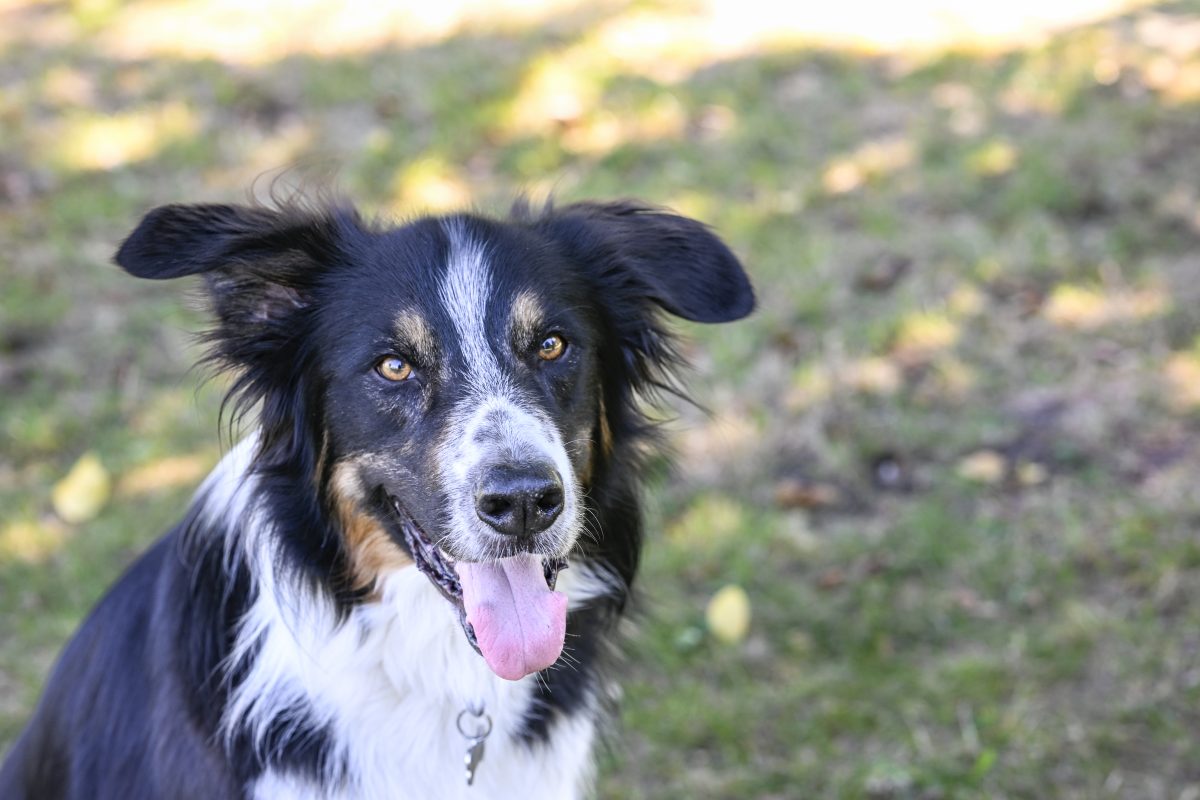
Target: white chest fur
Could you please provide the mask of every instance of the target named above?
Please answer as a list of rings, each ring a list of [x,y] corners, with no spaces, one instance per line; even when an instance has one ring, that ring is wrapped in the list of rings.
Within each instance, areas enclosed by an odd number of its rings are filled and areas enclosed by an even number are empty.
[[[592,779],[591,749],[596,723],[594,709],[581,709],[552,726],[548,743],[528,746],[512,738],[530,704],[537,675],[512,683],[497,677],[470,647],[449,605],[414,567],[398,570],[381,583],[379,600],[358,607],[340,623],[329,600],[300,588],[276,572],[270,526],[254,503],[256,479],[247,473],[255,439],[249,438],[232,451],[210,477],[201,493],[217,528],[241,531],[226,542],[228,558],[246,557],[256,578],[257,597],[240,626],[231,663],[249,663],[249,670],[230,698],[223,723],[226,734],[248,725],[258,746],[266,750],[271,726],[290,719],[298,707],[307,715],[297,723],[326,729],[334,746],[324,780],[270,769],[251,788],[255,800],[424,800],[559,799],[583,797]],[[494,723],[473,787],[466,786],[463,763],[468,743],[457,730],[456,717],[468,705],[483,706]],[[573,565],[558,581],[574,609],[611,590],[611,581],[582,565]]]
[[[360,800],[521,798],[525,800],[581,797],[590,781],[594,716],[585,712],[555,723],[548,743],[530,746],[513,738],[529,705],[536,675],[512,683],[496,677],[468,644],[449,606],[413,567],[396,572],[383,584],[381,602],[361,606],[339,627],[329,606],[311,598],[288,597],[285,610],[278,592],[261,592],[238,639],[245,646],[260,636],[262,644],[249,674],[232,699],[227,727],[241,719],[261,731],[287,707],[311,708],[311,720],[328,727],[335,747],[332,762],[346,766],[344,774],[332,772],[322,782],[272,770],[262,776],[252,794],[260,800],[280,798],[353,798]],[[456,729],[456,717],[467,705],[482,705],[495,724],[473,786],[466,786],[463,763],[468,743]]]

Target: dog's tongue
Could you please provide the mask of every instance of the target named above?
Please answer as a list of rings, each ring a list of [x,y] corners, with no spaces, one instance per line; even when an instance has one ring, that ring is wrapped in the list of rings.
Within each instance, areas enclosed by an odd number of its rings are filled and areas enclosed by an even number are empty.
[[[548,589],[541,559],[531,554],[523,554],[491,563],[456,562],[455,567],[460,579],[467,619],[474,629],[479,647],[490,668],[499,676],[508,680],[516,680],[550,666],[558,659],[564,644],[567,607],[567,595]]]

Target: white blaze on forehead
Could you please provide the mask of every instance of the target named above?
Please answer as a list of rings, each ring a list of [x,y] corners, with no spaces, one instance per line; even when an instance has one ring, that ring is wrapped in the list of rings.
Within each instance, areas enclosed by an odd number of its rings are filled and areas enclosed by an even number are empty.
[[[449,242],[446,272],[439,288],[439,297],[456,333],[464,362],[466,384],[470,387],[449,417],[440,445],[439,470],[448,498],[449,537],[469,561],[486,561],[496,557],[489,543],[497,535],[478,518],[474,503],[476,471],[484,465],[521,462],[531,458],[548,460],[560,474],[564,487],[564,508],[557,521],[541,535],[549,551],[564,556],[570,549],[581,530],[581,494],[562,437],[550,417],[509,379],[488,338],[486,323],[489,301],[492,296],[492,279],[486,245],[473,239],[460,219],[443,223]],[[531,319],[537,310],[534,297],[517,298],[517,308],[504,311],[506,323],[514,310],[524,320]],[[507,347],[508,331],[503,346]]]
[[[478,389],[500,391],[504,384],[499,366],[488,343],[486,332],[486,316],[488,299],[491,292],[491,278],[486,249],[482,244],[470,238],[461,221],[451,220],[443,224],[450,243],[447,270],[440,287],[440,299],[459,337],[460,345],[472,382]]]

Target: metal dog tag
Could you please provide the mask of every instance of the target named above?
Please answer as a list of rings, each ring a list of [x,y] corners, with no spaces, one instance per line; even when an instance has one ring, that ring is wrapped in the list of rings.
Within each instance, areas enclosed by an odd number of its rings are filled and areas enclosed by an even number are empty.
[[[456,720],[456,726],[460,734],[469,741],[464,758],[465,774],[467,786],[472,786],[479,765],[484,757],[486,740],[492,730],[492,719],[481,709],[477,711],[469,708],[461,711]],[[469,714],[482,723],[482,727],[469,732],[464,726],[464,717]]]
[[[468,786],[473,785],[475,774],[478,766],[482,760],[485,752],[485,746],[486,738],[482,738],[473,739],[469,745],[464,759],[466,780]]]

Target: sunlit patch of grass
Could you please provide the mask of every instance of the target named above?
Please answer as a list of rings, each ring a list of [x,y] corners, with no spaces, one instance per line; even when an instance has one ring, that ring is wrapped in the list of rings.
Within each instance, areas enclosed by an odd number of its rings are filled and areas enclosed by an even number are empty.
[[[83,29],[93,31],[99,29],[113,18],[120,6],[119,0],[72,0],[69,4],[72,16]]]
[[[67,120],[57,138],[54,157],[64,168],[79,170],[107,170],[146,159],[161,152],[169,143],[197,134],[200,122],[193,110],[182,103],[172,102],[158,107],[109,115],[99,114],[81,114]]]
[[[1163,374],[1168,390],[1168,400],[1177,410],[1190,411],[1200,410],[1200,354],[1193,350],[1170,354],[1163,368]]]
[[[997,139],[985,143],[971,153],[968,159],[968,168],[975,173],[986,176],[1000,175],[1011,171],[1017,163],[1018,157],[1017,149],[1009,142]]]
[[[580,154],[603,155],[622,145],[645,142],[661,143],[680,139],[684,133],[687,122],[687,115],[678,100],[668,92],[663,92],[645,108],[632,115],[623,115],[599,109],[565,130],[562,139],[564,146],[569,150]]]
[[[947,297],[946,306],[948,312],[957,317],[975,317],[986,310],[986,297],[977,287],[969,283],[959,283]]]
[[[602,89],[597,67],[590,57],[581,57],[579,48],[567,53],[556,53],[537,62],[526,72],[520,88],[510,106],[506,128],[512,134],[536,134],[576,121],[595,107]]]
[[[461,31],[482,26],[512,30],[533,25],[575,6],[575,0],[455,0],[414,7],[402,4],[357,3],[336,7],[323,0],[264,0],[251,6],[231,0],[170,0],[166,2],[128,4],[104,31],[99,43],[116,57],[211,59],[238,65],[261,65],[275,63],[288,56],[305,55],[326,57],[359,54],[392,46],[415,45],[441,41]]]
[[[1109,290],[1072,284],[1063,284],[1056,287],[1047,300],[1042,310],[1042,316],[1056,326],[1081,330],[1090,330],[1116,323],[1141,321],[1161,316],[1170,309],[1170,301],[1162,289],[1154,287],[1131,290]]]
[[[731,40],[762,38],[762,29],[799,37],[803,40],[833,42],[868,53],[897,49],[922,51],[949,46],[983,53],[1018,44],[1041,41],[1046,31],[1070,24],[1079,25],[1115,13],[1129,4],[1118,0],[1072,0],[1048,5],[1034,0],[1020,0],[1000,8],[983,4],[922,0],[898,6],[874,1],[783,8],[766,0],[711,0],[716,12],[716,21]]]
[[[747,515],[741,505],[732,499],[721,495],[706,495],[696,500],[681,517],[669,524],[666,534],[675,545],[701,550],[717,548],[727,544],[729,538],[738,535],[744,527]]]
[[[29,564],[40,563],[59,552],[68,537],[69,529],[61,523],[48,519],[43,521],[19,520],[8,523],[0,531],[0,563],[9,558]]]
[[[217,461],[213,452],[203,452],[186,455],[178,455],[159,458],[140,465],[122,475],[116,485],[116,493],[119,498],[133,497],[160,492],[167,489],[174,489],[197,485]]]
[[[680,192],[672,195],[664,201],[664,205],[681,214],[699,219],[711,219],[716,212],[717,200],[711,193],[694,190]]]
[[[63,64],[48,69],[42,79],[41,89],[46,100],[66,108],[92,105],[96,99],[96,89],[94,78],[83,70]]]
[[[952,348],[957,344],[961,336],[961,328],[960,323],[941,312],[929,311],[921,311],[907,314],[900,322],[893,339],[891,347],[892,355],[903,363],[918,363],[927,361],[937,354]]]
[[[795,372],[789,389],[784,399],[788,408],[792,411],[798,413],[817,406],[827,400],[831,394],[835,384],[828,370],[817,364],[806,364]]]
[[[870,357],[853,361],[839,370],[838,380],[853,391],[884,396],[895,394],[903,386],[903,374],[898,364],[892,360],[880,357]]]
[[[1175,105],[1193,102],[1200,97],[1200,61],[1196,60],[1196,53],[1190,50],[1185,42],[1182,48],[1172,48],[1175,52],[1160,53],[1141,61],[1137,66],[1142,82],[1148,87],[1156,92],[1165,103]],[[1176,32],[1186,37],[1185,27]],[[1150,26],[1142,25],[1143,31]],[[1163,38],[1156,35],[1150,38]]]
[[[821,181],[825,190],[831,194],[844,194],[852,191],[875,179],[893,174],[913,164],[914,152],[911,141],[902,137],[871,141],[864,144],[851,153],[833,160],[823,171]]]
[[[444,160],[433,156],[424,158],[406,166],[397,175],[394,181],[394,198],[392,208],[398,212],[409,213],[419,210],[435,212],[461,209],[470,205],[473,198],[471,189],[455,168]]]
[[[949,354],[933,359],[932,368],[923,380],[918,397],[928,402],[941,404],[966,402],[980,382],[978,370],[967,361]]]
[[[695,464],[718,464],[722,459],[719,454],[747,452],[762,438],[762,427],[744,413],[739,413],[731,410],[713,416],[702,425],[680,432],[679,445],[682,457]]]

